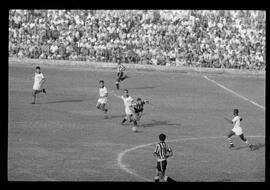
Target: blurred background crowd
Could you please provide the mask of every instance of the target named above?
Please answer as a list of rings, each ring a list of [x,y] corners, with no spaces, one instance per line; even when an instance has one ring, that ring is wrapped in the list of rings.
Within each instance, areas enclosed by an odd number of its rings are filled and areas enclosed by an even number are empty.
[[[221,68],[233,68],[259,70],[265,69],[266,11],[250,11],[240,10],[236,11],[218,10],[108,10],[10,10],[9,15],[9,56],[23,58],[90,61],[101,62],[114,62],[121,61],[122,63],[139,64],[186,66],[191,66]]]

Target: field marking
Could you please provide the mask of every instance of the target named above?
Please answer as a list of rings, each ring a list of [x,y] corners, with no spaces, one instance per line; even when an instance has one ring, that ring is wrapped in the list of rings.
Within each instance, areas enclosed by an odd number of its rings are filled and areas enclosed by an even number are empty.
[[[220,84],[214,80],[209,78],[208,77],[204,75],[203,77],[213,83],[226,90],[243,99],[255,105],[264,110],[265,110],[265,107],[245,97],[241,95],[226,87]]]
[[[154,181],[152,180],[144,177],[138,174],[133,170],[129,168],[128,167],[127,165],[122,162],[123,158],[127,153],[135,150],[141,148],[153,145],[157,143],[158,142],[151,142],[153,143],[149,143],[136,146],[133,147],[125,150],[119,153],[117,159],[117,165],[123,170],[128,173],[146,181],[150,182]],[[180,139],[176,139],[165,141],[168,142],[175,142],[191,140],[196,140],[211,139],[215,139],[226,138],[226,136],[214,136],[212,137],[188,137]],[[265,136],[257,135],[258,136],[254,135],[256,136],[247,136],[245,137],[254,138],[265,138]]]

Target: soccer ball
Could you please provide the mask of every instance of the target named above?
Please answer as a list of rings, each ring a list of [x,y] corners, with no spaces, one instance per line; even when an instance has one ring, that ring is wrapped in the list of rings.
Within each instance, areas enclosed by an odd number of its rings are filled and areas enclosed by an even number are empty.
[[[133,132],[137,132],[137,127],[133,126],[132,129]]]

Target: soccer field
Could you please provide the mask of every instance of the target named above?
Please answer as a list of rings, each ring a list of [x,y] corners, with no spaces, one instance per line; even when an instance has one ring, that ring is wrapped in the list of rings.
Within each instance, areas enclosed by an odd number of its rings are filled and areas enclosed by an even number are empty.
[[[35,105],[30,104],[33,82],[34,66],[27,65],[9,64],[9,98],[8,121],[8,180],[13,181],[153,181],[155,173],[156,161],[152,154],[160,133],[166,134],[168,143],[174,152],[174,156],[169,159],[166,173],[175,180],[192,182],[199,181],[253,181],[260,182],[265,180],[265,110],[250,102],[252,101],[261,106],[265,107],[265,77],[226,75],[208,75],[206,76],[241,96],[237,96],[198,74],[154,72],[148,72],[129,70],[125,73],[131,77],[119,84],[121,89],[127,88],[133,98],[141,97],[150,100],[153,105],[145,105],[144,114],[140,122],[146,128],[139,128],[138,134],[131,131],[132,124],[127,124],[121,127],[120,123],[124,115],[124,108],[123,101],[109,94],[108,105],[108,119],[103,119],[103,113],[95,108],[98,97],[98,81],[104,79],[106,87],[110,90],[115,89],[116,71],[108,70],[92,70],[84,68],[78,68],[55,66],[41,66],[41,70],[47,78],[45,85],[48,94],[39,94]],[[232,118],[232,112],[233,108],[238,108],[243,119],[241,125],[245,134],[250,142],[255,145],[256,150],[250,151],[247,145],[234,135],[233,140],[236,147],[233,151],[228,148],[228,142],[225,136],[232,127],[223,117]]]

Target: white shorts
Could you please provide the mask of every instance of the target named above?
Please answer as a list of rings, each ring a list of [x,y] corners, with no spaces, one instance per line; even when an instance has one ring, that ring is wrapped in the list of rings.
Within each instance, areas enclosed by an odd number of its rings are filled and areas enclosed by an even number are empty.
[[[125,108],[125,114],[128,115],[132,115],[133,113],[133,112],[130,108],[126,107],[128,108]]]
[[[238,128],[233,128],[232,130],[235,134],[239,136],[239,135],[243,134],[242,129],[241,127],[236,127]]]
[[[41,90],[43,85],[41,84],[34,84],[33,86],[33,90]]]
[[[104,104],[108,103],[107,102],[107,98],[99,98],[97,103]]]

